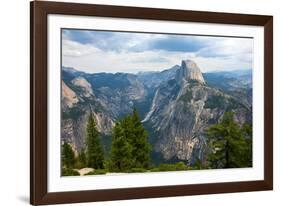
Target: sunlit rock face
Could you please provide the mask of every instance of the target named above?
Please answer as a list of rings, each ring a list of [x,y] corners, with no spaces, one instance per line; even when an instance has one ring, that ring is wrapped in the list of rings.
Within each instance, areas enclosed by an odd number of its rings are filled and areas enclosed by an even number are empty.
[[[62,82],[62,107],[63,109],[70,108],[71,108],[79,101],[77,96],[76,93],[65,84],[63,80]]]
[[[123,73],[99,73],[89,74],[70,68],[63,68],[62,99],[62,140],[70,143],[77,152],[85,147],[86,128],[88,116],[91,111],[97,124],[97,128],[101,135],[101,139],[106,152],[110,150],[111,132],[115,122],[132,111],[135,106],[139,112],[143,123],[149,134],[149,140],[153,148],[152,161],[156,160],[161,155],[161,162],[179,160],[192,164],[198,159],[202,160],[206,151],[205,133],[207,128],[220,121],[226,111],[234,111],[236,120],[241,124],[252,121],[251,82],[251,74],[244,73],[239,76],[235,73],[202,73],[198,65],[193,60],[183,60],[180,66],[176,65],[160,72],[149,72],[133,74]]]
[[[181,66],[177,73],[177,77],[176,77],[178,81],[183,81],[185,82],[191,80],[195,80],[203,84],[205,84],[205,81],[199,67],[197,65],[194,61],[190,60],[183,60],[181,64]]]

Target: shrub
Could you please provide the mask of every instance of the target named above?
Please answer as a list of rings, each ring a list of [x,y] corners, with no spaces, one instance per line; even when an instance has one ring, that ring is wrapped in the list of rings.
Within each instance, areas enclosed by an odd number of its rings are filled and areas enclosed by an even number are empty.
[[[66,143],[63,143],[62,148],[62,165],[67,168],[73,168],[73,167],[75,163],[75,155],[73,150],[70,144]]]
[[[179,162],[175,164],[176,170],[187,170],[188,167],[187,166],[184,162]]]
[[[149,171],[152,172],[160,172],[160,169],[156,167],[154,168],[153,168]]]
[[[147,170],[143,168],[133,168],[129,170],[128,173],[140,173],[147,172]]]
[[[85,168],[86,166],[78,160],[77,160],[74,165],[74,168],[79,169]]]
[[[93,171],[86,174],[84,175],[102,175],[108,173],[108,170],[104,169],[97,169]]]
[[[80,176],[80,173],[72,169],[63,168],[62,171],[62,176]]]
[[[177,162],[179,163],[171,164],[160,164],[158,168],[156,167],[157,168],[153,168],[149,171],[153,172],[168,171],[179,171],[188,170],[188,167],[182,162]]]

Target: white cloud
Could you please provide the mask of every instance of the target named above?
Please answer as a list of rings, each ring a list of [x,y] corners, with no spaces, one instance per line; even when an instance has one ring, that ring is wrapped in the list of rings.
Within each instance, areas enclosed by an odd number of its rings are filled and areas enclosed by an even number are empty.
[[[198,55],[206,57],[215,56],[230,56],[244,54],[248,53],[252,53],[253,44],[252,39],[240,38],[225,38],[222,40],[217,40],[215,41],[207,47],[202,49],[198,52]]]
[[[82,44],[74,41],[68,40],[67,39],[62,41],[62,54],[63,56],[74,57],[81,57],[92,53],[99,52],[101,51],[99,49],[94,47],[94,46]]]
[[[181,52],[161,50],[153,50],[135,51],[123,49],[121,51],[111,50],[103,50],[97,47],[93,44],[84,44],[64,38],[62,45],[62,62],[63,66],[73,67],[79,70],[91,73],[102,72],[127,72],[134,73],[140,71],[157,71],[169,68],[176,64],[180,64],[182,59],[192,59],[197,63],[203,72],[211,71],[226,70],[248,69],[252,68],[252,39],[211,37],[198,37],[207,42],[207,46],[196,52]],[[135,38],[131,38],[129,42],[123,42],[129,47],[139,44],[139,39]],[[149,41],[149,36],[145,36],[140,40],[144,43]]]

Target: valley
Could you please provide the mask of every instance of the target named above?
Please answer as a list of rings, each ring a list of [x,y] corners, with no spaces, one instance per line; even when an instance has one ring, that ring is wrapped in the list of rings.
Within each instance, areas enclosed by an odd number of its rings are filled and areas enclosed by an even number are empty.
[[[158,72],[118,73],[91,73],[82,72],[75,68],[62,67],[62,89],[61,106],[62,110],[61,137],[62,142],[70,144],[76,156],[84,149],[86,144],[86,134],[88,115],[92,114],[99,132],[103,149],[106,157],[108,157],[112,139],[112,130],[117,122],[136,109],[138,112],[144,127],[148,132],[148,140],[151,146],[151,163],[156,166],[165,163],[173,163],[184,162],[185,165],[192,166],[196,165],[198,161],[202,162],[206,161],[206,156],[209,149],[206,138],[206,130],[213,125],[221,122],[226,112],[232,112],[235,121],[239,126],[252,123],[252,73],[248,70],[240,70],[229,72],[216,72],[202,73],[196,62],[189,60],[182,60],[179,65],[175,65],[168,69]]]

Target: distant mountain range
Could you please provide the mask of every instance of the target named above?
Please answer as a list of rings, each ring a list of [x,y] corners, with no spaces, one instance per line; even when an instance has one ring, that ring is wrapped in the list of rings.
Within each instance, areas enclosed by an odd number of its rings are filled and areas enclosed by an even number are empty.
[[[226,111],[234,111],[237,123],[252,122],[252,70],[243,70],[228,72],[215,72],[202,74],[196,63],[190,60],[184,60],[181,64],[160,72],[140,72],[136,74],[122,73],[98,73],[90,74],[66,67],[62,67],[62,140],[71,144],[75,152],[80,150],[85,146],[86,126],[87,118],[90,110],[93,111],[101,137],[105,152],[109,151],[111,139],[111,130],[117,120],[132,111],[134,107],[139,111],[143,124],[149,132],[149,140],[153,147],[152,159],[155,164],[166,162],[172,162],[180,160],[192,165],[198,159],[204,160],[206,151],[205,132],[206,128],[220,120]]]

